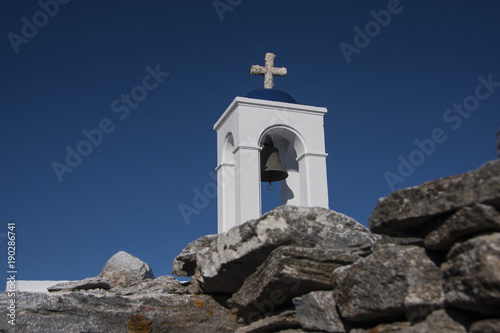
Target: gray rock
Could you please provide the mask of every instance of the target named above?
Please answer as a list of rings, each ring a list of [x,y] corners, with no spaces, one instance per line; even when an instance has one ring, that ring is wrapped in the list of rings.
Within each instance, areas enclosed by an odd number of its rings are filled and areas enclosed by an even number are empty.
[[[83,290],[98,289],[103,289],[108,290],[112,288],[107,282],[102,279],[98,278],[88,278],[81,280],[62,283],[57,284],[46,289],[50,292],[67,291]]]
[[[446,310],[437,310],[428,315],[424,320],[413,325],[409,322],[396,322],[388,324],[381,324],[370,329],[354,329],[349,332],[352,333],[371,333],[375,332],[380,333],[391,333],[395,332],[402,333],[465,333],[467,332],[460,320],[458,320],[454,314],[450,315]]]
[[[100,297],[82,291],[63,294],[48,294],[21,292],[17,294],[17,322],[14,329],[4,320],[0,320],[0,332],[44,332],[57,333],[80,332],[166,332],[191,333],[222,332],[232,332],[242,325],[236,323],[235,316],[211,297],[206,295],[162,295],[158,294],[138,295],[127,297],[120,296],[108,293]],[[0,308],[5,309],[9,301],[7,293],[0,293]]]
[[[470,236],[482,231],[495,230],[500,231],[500,214],[494,207],[481,204],[475,204],[475,205],[464,207],[449,217],[445,219],[440,223],[430,223],[431,230],[426,236],[424,240],[424,244],[426,248],[444,250],[452,247],[456,240],[468,236]]]
[[[235,333],[259,333],[274,332],[288,329],[292,328],[300,328],[300,325],[297,319],[295,310],[287,310],[269,317],[265,317],[254,322],[249,325],[239,328]]]
[[[209,240],[207,246],[196,254],[196,269],[195,276],[200,282],[205,292],[210,293],[232,293],[238,290],[245,279],[255,271],[257,267],[263,263],[273,249],[283,245],[294,245],[307,248],[327,248],[334,249],[369,248],[378,237],[370,233],[369,230],[351,218],[339,213],[323,208],[316,207],[312,208],[288,206],[281,206],[271,211],[258,219],[250,221],[236,227]],[[176,272],[177,276],[181,272]]]
[[[448,304],[462,309],[486,315],[498,315],[500,312],[500,233],[494,233],[476,237],[454,245],[447,255],[447,261],[443,263],[441,268],[444,273],[445,283],[444,283],[446,302]]]
[[[186,277],[188,276],[192,276],[195,274],[196,264],[196,254],[202,250],[209,247],[209,243],[218,235],[206,235],[188,244],[176,258],[174,259],[172,273],[174,275]]]
[[[292,299],[297,312],[297,318],[302,328],[309,330],[344,333],[346,331],[342,322],[336,309],[336,304],[331,291],[315,291],[300,297]]]
[[[423,248],[409,245],[405,246],[398,245],[383,248],[349,266],[340,267],[334,271],[333,276],[335,301],[343,318],[352,321],[379,320],[396,319],[406,316],[411,322],[424,317],[435,309],[442,308],[444,299],[442,275],[440,270],[433,261],[428,258]]]
[[[317,290],[323,290],[332,289],[331,278],[331,272],[338,267],[351,264],[360,258],[364,251],[344,251],[328,249],[310,248],[303,248],[292,246],[284,246],[274,250],[256,272],[246,279],[241,287],[227,303],[237,308],[232,311],[242,315],[247,322],[253,321],[255,317],[270,315],[275,310],[292,305],[292,298]]]
[[[402,332],[411,326],[411,322],[392,322],[394,323],[384,324],[380,324],[372,328],[368,329],[358,328],[352,329],[348,332],[351,333],[375,333],[373,332],[380,333],[391,333],[398,332],[398,333]]]
[[[379,200],[369,220],[370,229],[374,232],[383,234],[396,235],[420,234],[422,228],[426,221],[438,215],[451,213],[463,207],[476,203],[482,203],[500,207],[500,159],[487,163],[475,170],[464,174],[428,182],[418,186],[399,190]]]
[[[438,310],[433,312],[423,321],[400,331],[402,333],[467,333],[466,329],[460,322],[453,318],[444,310]]]
[[[497,319],[488,319],[475,322],[470,326],[469,332],[472,333],[496,333],[500,332],[500,318],[495,318]]]
[[[153,272],[148,264],[133,256],[124,251],[120,251],[111,257],[106,263],[98,277],[106,281],[113,287],[128,287],[141,281],[147,279],[154,279]]]

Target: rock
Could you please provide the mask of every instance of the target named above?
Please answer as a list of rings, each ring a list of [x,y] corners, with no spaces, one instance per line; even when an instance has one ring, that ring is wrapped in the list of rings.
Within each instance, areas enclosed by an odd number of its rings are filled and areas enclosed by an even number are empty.
[[[295,298],[293,300],[297,314],[297,318],[302,328],[315,331],[337,332],[342,333],[346,331],[342,322],[336,310],[336,304],[331,291],[314,291],[301,297]]]
[[[302,295],[315,290],[332,289],[331,278],[331,272],[338,267],[351,264],[360,258],[362,251],[342,251],[329,249],[303,248],[292,246],[284,246],[274,250],[256,272],[246,279],[241,287],[227,303],[237,308],[232,310],[245,318],[246,322],[251,322],[261,315],[267,316],[278,309],[292,305],[292,298]]]
[[[380,333],[392,333],[399,332],[397,333],[406,332],[405,330],[411,326],[411,322],[393,322],[395,323],[385,324],[381,324],[369,329],[356,328],[349,331],[349,333],[375,333],[373,332]]]
[[[354,329],[349,332],[352,333],[371,333],[375,332],[380,333],[391,333],[395,332],[402,333],[465,333],[467,332],[460,319],[457,319],[455,314],[451,311],[450,313],[444,310],[437,310],[428,315],[424,320],[413,325],[409,322],[397,322],[389,324],[381,324],[370,329]]]
[[[444,273],[445,282],[444,284],[446,303],[453,306],[466,310],[486,315],[498,315],[500,312],[500,233],[494,233],[476,237],[454,245],[447,255],[447,262],[443,263],[441,268]]]
[[[18,293],[16,301],[17,309],[16,326],[14,331],[5,319],[0,321],[0,332],[46,332],[57,333],[80,332],[126,332],[128,328],[136,328],[135,332],[148,332],[149,326],[152,332],[176,332],[181,333],[232,332],[242,325],[236,323],[235,316],[211,297],[206,295],[156,295],[152,294],[124,297],[108,293],[103,296],[97,296],[82,291],[64,294],[49,294],[22,292]],[[0,307],[5,310],[9,301],[7,293],[0,293]]]
[[[496,333],[500,332],[500,318],[495,318],[497,319],[488,319],[475,322],[470,326],[469,332],[472,333]]]
[[[207,293],[232,293],[238,290],[245,279],[255,271],[257,267],[263,263],[273,249],[283,245],[294,245],[299,247],[312,248],[334,249],[369,248],[378,237],[370,233],[369,230],[351,218],[339,213],[323,208],[316,207],[312,208],[288,206],[281,206],[271,211],[258,219],[250,221],[236,227],[209,240],[207,246],[197,253],[195,277],[199,280],[203,289]]]
[[[195,274],[196,264],[196,254],[202,250],[208,248],[209,244],[217,235],[206,235],[188,244],[176,258],[174,259],[172,273],[174,275],[186,277],[188,276],[192,276]]]
[[[403,246],[398,245],[383,248],[349,266],[341,267],[335,270],[333,276],[335,301],[343,318],[352,321],[379,320],[396,320],[405,316],[411,321],[424,317],[435,309],[442,308],[444,300],[442,274],[436,264],[428,258],[423,248],[411,245]]]
[[[300,328],[300,325],[297,319],[295,310],[287,310],[269,317],[264,317],[261,319],[256,321],[251,324],[244,327],[239,328],[235,333],[254,333],[275,332],[292,328]]]
[[[113,287],[120,287],[125,288],[146,279],[154,279],[153,272],[148,264],[133,256],[123,251],[120,251],[111,257],[107,262],[98,277],[106,281]]]
[[[155,279],[147,279],[140,282],[134,285],[125,288],[115,287],[110,291],[118,295],[146,294],[156,293],[163,294],[194,294],[200,292],[191,292],[194,291],[190,289],[190,283],[185,284],[187,285],[182,285],[178,280],[171,276],[162,276]]]
[[[464,207],[440,223],[430,223],[431,230],[426,236],[424,240],[424,244],[426,248],[444,250],[452,247],[455,241],[463,237],[472,235],[482,231],[495,230],[500,231],[500,213],[494,207],[481,204],[475,204],[475,205]]]
[[[103,289],[108,290],[112,288],[107,282],[102,279],[98,278],[88,278],[81,280],[62,283],[57,284],[46,289],[50,292],[67,291],[83,290],[98,289]]]
[[[476,203],[482,203],[500,207],[500,159],[487,163],[475,170],[464,174],[428,182],[418,186],[399,190],[379,200],[369,220],[369,225],[372,232],[398,236],[396,235],[420,234],[422,226],[430,219],[438,215],[451,213],[463,207]]]

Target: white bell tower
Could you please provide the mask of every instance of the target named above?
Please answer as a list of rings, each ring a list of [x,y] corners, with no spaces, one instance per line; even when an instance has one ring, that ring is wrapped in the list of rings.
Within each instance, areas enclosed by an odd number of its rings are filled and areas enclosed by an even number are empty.
[[[297,104],[293,98],[284,92],[273,89],[273,75],[286,76],[286,68],[274,68],[274,54],[266,53],[266,67],[252,66],[251,73],[255,75],[265,75],[265,88],[252,91],[247,97],[236,97],[215,124],[214,129],[217,133],[217,146],[218,218],[218,232],[222,233],[237,225],[262,216],[261,201],[260,153],[266,135],[270,135],[280,155],[282,164],[289,176],[281,182],[281,204],[311,207],[316,206],[328,208],[328,198],[326,160],[323,119],[328,109],[321,107],[317,107]]]

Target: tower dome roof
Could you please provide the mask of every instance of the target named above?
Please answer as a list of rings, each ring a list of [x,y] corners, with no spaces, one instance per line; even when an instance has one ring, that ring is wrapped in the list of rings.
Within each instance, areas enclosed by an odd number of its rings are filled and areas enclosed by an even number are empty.
[[[298,104],[297,102],[292,96],[285,92],[280,90],[272,89],[261,88],[250,91],[245,97],[266,100]]]

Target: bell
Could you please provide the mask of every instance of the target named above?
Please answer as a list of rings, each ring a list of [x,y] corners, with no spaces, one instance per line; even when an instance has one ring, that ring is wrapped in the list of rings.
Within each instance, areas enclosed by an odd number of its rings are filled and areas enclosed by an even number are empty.
[[[279,151],[278,149],[274,147],[274,143],[268,134],[265,139],[264,146],[260,153],[261,169],[261,182],[275,182],[283,180],[287,178],[288,174],[281,164],[280,160]]]

